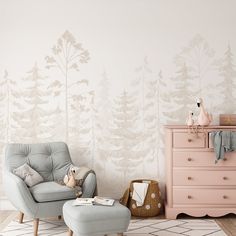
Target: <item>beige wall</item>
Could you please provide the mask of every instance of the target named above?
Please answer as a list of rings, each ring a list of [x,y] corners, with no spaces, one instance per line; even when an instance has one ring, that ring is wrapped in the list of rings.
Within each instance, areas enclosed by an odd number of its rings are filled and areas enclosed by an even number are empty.
[[[68,142],[73,160],[79,165],[87,165],[96,170],[98,176],[100,195],[119,197],[130,179],[139,178],[155,178],[164,183],[163,124],[184,123],[189,110],[197,111],[194,99],[198,96],[202,97],[208,110],[214,114],[214,123],[218,123],[218,114],[224,112],[235,113],[235,92],[236,74],[235,70],[236,36],[236,2],[232,0],[104,0],[97,1],[63,0],[18,0],[0,0],[0,143],[1,150],[9,142],[44,142],[58,140]],[[0,162],[2,170],[3,155]]]

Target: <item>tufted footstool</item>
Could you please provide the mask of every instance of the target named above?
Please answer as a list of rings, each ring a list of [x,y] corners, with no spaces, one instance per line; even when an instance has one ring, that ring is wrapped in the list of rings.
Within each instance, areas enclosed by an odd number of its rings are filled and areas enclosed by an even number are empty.
[[[131,215],[129,209],[122,205],[116,201],[113,206],[103,206],[99,205],[85,206],[72,206],[73,200],[66,202],[63,207],[63,214],[64,220],[66,224],[69,228],[69,235],[71,236],[75,234],[74,236],[92,236],[112,234],[116,234],[122,236],[127,229],[129,224]]]

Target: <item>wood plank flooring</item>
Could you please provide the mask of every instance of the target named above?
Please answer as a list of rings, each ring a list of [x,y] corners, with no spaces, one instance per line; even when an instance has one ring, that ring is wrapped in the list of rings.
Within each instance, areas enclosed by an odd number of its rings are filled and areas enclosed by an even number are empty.
[[[229,214],[229,215],[215,219],[216,221],[225,232],[228,236],[236,236],[236,215],[232,214]],[[14,218],[19,214],[15,211],[0,211],[0,229],[3,227],[5,227],[6,222],[9,222],[9,219]],[[160,218],[164,218],[164,215],[161,215],[157,217]],[[182,216],[181,214],[181,217],[188,217],[186,216]]]
[[[236,236],[236,216],[232,214],[229,214],[229,215],[219,218],[216,219],[216,221],[220,227],[224,230],[227,235],[232,236]]]

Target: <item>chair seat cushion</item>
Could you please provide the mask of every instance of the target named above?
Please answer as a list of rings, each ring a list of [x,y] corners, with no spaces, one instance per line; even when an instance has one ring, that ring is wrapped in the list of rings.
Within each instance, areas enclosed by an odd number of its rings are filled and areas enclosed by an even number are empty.
[[[66,186],[61,185],[55,182],[44,182],[39,184],[38,184],[30,188],[30,191],[34,198],[37,202],[47,202],[60,200],[75,199],[76,197],[75,189],[70,188]]]

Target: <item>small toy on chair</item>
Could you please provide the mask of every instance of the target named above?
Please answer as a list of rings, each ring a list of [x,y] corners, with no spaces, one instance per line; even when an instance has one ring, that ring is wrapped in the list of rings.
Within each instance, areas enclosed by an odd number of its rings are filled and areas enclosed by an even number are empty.
[[[65,175],[64,180],[63,180],[66,186],[71,188],[75,188],[76,184],[75,174],[76,172],[75,168],[73,166],[71,167],[70,168],[67,175]]]
[[[82,193],[82,186],[84,179],[85,174],[89,172],[91,172],[89,168],[85,167],[80,167],[80,168],[73,165],[71,165],[68,172],[65,176],[63,180],[63,185],[64,183],[67,187],[75,189],[75,196],[77,197],[81,197]]]
[[[200,113],[197,118],[197,125],[202,126],[207,126],[211,123],[213,119],[211,114],[208,114],[208,112],[206,112],[204,106],[203,107],[203,102],[202,98],[198,98],[197,101],[197,106],[200,107]]]

